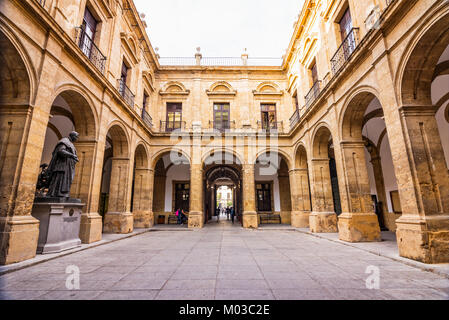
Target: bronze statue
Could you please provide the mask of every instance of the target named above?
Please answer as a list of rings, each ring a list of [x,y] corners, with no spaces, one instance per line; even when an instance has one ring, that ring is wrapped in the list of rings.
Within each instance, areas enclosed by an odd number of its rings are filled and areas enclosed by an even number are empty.
[[[44,179],[41,182],[42,176],[39,180],[38,185],[44,185],[48,188],[47,197],[58,198],[69,198],[71,186],[75,175],[75,165],[79,161],[74,144],[79,138],[79,134],[76,132],[71,132],[68,137],[61,139],[57,144],[52,154],[52,158],[48,168],[42,168],[43,170],[42,175]]]

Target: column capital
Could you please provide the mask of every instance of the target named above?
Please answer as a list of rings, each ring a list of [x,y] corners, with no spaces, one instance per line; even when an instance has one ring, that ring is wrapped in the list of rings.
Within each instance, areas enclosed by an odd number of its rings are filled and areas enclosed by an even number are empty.
[[[400,114],[403,116],[435,116],[436,112],[438,111],[437,106],[433,105],[416,105],[406,106],[404,105],[399,107]]]

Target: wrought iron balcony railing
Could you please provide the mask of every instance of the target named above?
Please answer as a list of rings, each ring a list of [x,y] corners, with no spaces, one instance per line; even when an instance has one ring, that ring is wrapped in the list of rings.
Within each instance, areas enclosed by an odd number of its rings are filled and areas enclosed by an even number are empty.
[[[332,71],[334,75],[340,70],[345,63],[351,56],[357,47],[359,40],[359,28],[353,28],[345,39],[344,39],[342,43],[331,60]]]
[[[46,1],[47,0],[38,0],[39,4],[43,7],[45,7]]]
[[[308,93],[305,97],[305,101],[306,111],[318,97],[321,91],[321,81],[316,81]]]
[[[76,27],[76,36],[75,41],[79,47],[100,72],[104,74],[106,61],[106,58],[88,35],[83,27]]]
[[[283,123],[282,121],[276,122],[264,122],[259,120],[257,123],[258,130],[264,130],[268,132],[272,131],[283,132]]]
[[[129,106],[134,107],[134,102],[135,96],[131,91],[126,85],[126,84],[122,79],[118,79],[118,90],[120,94],[124,99]]]
[[[160,121],[160,132],[171,132],[176,130],[181,131],[185,131],[186,123],[185,121]]]
[[[300,118],[299,110],[297,108],[291,117],[290,120],[290,127],[291,129],[295,127],[298,122],[299,122]]]
[[[232,129],[235,129],[235,120],[231,120],[233,121],[209,121],[209,128],[212,129],[223,132],[224,131]]]
[[[152,128],[153,127],[152,118],[145,109],[142,109],[142,119],[146,125],[150,128]]]

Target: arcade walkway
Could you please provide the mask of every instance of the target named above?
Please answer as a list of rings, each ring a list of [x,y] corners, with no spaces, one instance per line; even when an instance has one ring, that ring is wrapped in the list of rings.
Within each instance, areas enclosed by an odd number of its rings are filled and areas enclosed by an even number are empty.
[[[0,299],[202,299],[399,299],[449,299],[449,279],[363,250],[296,231],[263,229],[254,231],[246,230],[223,219],[218,223],[210,222],[206,228],[196,231],[167,231],[149,232],[108,244],[75,253],[4,275],[0,277]],[[72,291],[66,289],[66,267],[75,265],[80,269],[80,290]],[[379,269],[380,289],[367,290],[366,279],[371,275],[365,273],[369,265]]]

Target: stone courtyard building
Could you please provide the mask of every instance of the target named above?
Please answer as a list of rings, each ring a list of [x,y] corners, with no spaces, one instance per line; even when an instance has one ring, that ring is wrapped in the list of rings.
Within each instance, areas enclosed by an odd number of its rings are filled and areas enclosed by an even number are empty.
[[[56,142],[73,130],[80,132],[80,140],[76,143],[79,159],[71,195],[85,203],[80,234],[83,244],[101,241],[103,233],[130,233],[135,228],[148,228],[167,222],[177,207],[187,211],[189,228],[203,228],[214,215],[218,187],[227,186],[232,190],[232,199],[238,220],[244,228],[257,228],[264,223],[279,222],[319,233],[338,232],[341,240],[352,242],[381,241],[381,229],[396,232],[400,256],[428,263],[449,262],[449,0],[306,0],[295,24],[290,43],[282,61],[252,58],[245,53],[236,59],[202,57],[199,47],[193,58],[161,58],[150,43],[143,22],[131,0],[1,0],[0,9],[0,264],[10,264],[33,258],[36,254],[40,222],[31,215],[40,165],[49,161]]]

